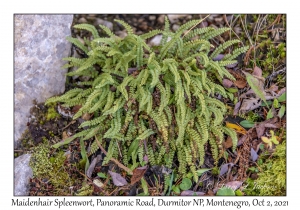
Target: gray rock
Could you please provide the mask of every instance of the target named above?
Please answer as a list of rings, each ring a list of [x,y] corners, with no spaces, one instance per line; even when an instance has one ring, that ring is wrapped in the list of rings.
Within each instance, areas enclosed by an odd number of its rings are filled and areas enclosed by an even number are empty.
[[[14,86],[15,108],[14,107],[15,127],[15,149],[18,144],[18,140],[25,129],[30,107],[32,107],[32,102],[35,98],[39,103],[43,102],[49,97],[63,93],[65,89],[65,74],[67,70],[62,70],[61,68],[65,63],[62,58],[69,56],[71,44],[66,39],[66,37],[71,35],[70,27],[73,20],[73,15],[15,15],[14,23],[15,33],[14,40],[15,46],[14,50],[15,58],[14,57],[15,62],[14,77],[15,77]]]
[[[87,23],[88,21],[83,17],[82,17],[77,21],[80,23]]]
[[[180,17],[181,18],[182,18],[190,16],[191,15],[168,15],[168,17],[171,23],[176,23]]]
[[[173,31],[177,31],[180,27],[179,25],[175,24],[172,26]]]
[[[157,23],[163,24],[165,21],[165,15],[160,15],[157,20],[159,22]]]
[[[150,20],[152,21],[156,19],[156,16],[154,15],[150,15],[149,17],[149,21]]]
[[[162,37],[162,35],[157,35],[153,37],[150,42],[149,45],[154,46],[158,46],[160,44]]]
[[[32,179],[33,174],[32,170],[29,166],[30,159],[31,155],[29,154],[25,154],[20,156],[19,157],[14,159],[14,163],[15,167],[14,172],[14,195],[17,196],[25,196],[29,194],[29,182],[31,177]]]
[[[109,21],[104,20],[99,18],[96,18],[95,23],[95,25],[103,25],[107,27],[111,30],[113,30],[113,23]]]

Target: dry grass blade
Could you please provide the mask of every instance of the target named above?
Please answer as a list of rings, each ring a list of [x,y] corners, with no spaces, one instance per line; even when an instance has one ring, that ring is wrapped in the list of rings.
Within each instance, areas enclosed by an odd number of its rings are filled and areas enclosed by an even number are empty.
[[[133,173],[131,170],[122,164],[117,160],[113,158],[109,159],[114,162],[114,163],[118,165],[118,167],[122,168],[124,170],[130,175],[134,174]],[[104,148],[100,145],[100,143],[95,135],[95,139],[99,147],[104,154],[107,155],[107,153]]]
[[[203,21],[211,15],[208,15],[202,19],[196,24],[192,27],[184,34],[182,38],[184,38],[189,32]]]

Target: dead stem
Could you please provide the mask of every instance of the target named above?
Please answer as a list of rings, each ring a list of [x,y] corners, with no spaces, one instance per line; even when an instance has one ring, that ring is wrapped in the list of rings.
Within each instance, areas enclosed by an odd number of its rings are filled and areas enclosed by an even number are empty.
[[[110,158],[110,160],[114,162],[116,164],[121,168],[126,171],[129,175],[132,175],[133,173],[131,170],[122,164],[117,160],[113,158]],[[107,155],[107,153],[104,148],[100,145],[100,143],[97,138],[95,135],[95,137],[96,141],[99,147],[104,154]]]

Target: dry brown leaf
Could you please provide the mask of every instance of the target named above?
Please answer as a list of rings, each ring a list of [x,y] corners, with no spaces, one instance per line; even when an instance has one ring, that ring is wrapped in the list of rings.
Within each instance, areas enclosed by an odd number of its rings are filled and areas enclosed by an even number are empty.
[[[253,76],[262,77],[262,71],[259,67],[255,66],[252,74]]]
[[[245,79],[239,79],[235,81],[234,82],[235,86],[241,89],[246,87],[247,83]]]
[[[144,175],[147,170],[148,167],[146,166],[142,167],[141,167],[134,169],[133,174],[131,178],[131,185],[135,184],[136,182],[140,181],[140,180]]]
[[[227,149],[232,147],[233,145],[232,139],[229,135],[226,140],[223,144],[223,146]]]
[[[72,109],[72,111],[74,114],[78,112],[78,110],[83,106],[81,105],[75,105]]]
[[[67,131],[63,131],[62,136],[62,140],[64,140],[70,137],[68,136]]]
[[[84,113],[82,116],[82,119],[86,121],[88,121],[91,117],[92,115],[88,113]]]

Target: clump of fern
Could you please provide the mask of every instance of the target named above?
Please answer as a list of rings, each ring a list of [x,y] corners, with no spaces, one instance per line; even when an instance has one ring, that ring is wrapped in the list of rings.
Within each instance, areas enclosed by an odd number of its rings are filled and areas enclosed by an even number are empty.
[[[142,35],[135,35],[131,27],[121,20],[114,20],[124,26],[128,35],[123,38],[118,37],[107,27],[100,25],[100,28],[106,32],[107,37],[99,37],[98,32],[94,26],[86,24],[74,25],[75,28],[89,31],[93,36],[92,40],[85,39],[84,45],[73,37],[67,39],[82,50],[88,57],[80,59],[72,57],[63,59],[70,62],[63,67],[77,67],[75,71],[69,72],[67,76],[89,76],[91,80],[80,83],[86,88],[75,88],[60,96],[51,98],[45,103],[59,102],[66,107],[78,105],[82,106],[73,118],[77,119],[86,113],[96,113],[93,119],[84,122],[79,126],[88,128],[53,146],[58,147],[69,143],[76,138],[81,138],[81,142],[96,137],[104,147],[109,142],[107,154],[103,164],[107,163],[111,157],[121,159],[120,152],[121,150],[123,164],[130,165],[132,169],[138,166],[146,154],[151,165],[163,165],[171,169],[173,161],[176,157],[179,163],[178,172],[183,175],[190,171],[194,174],[194,181],[198,180],[196,170],[204,164],[205,146],[209,143],[215,161],[219,156],[219,148],[224,138],[224,134],[231,136],[234,150],[237,144],[237,137],[234,131],[222,125],[223,118],[226,113],[226,107],[220,100],[216,99],[216,95],[232,99],[233,95],[225,90],[222,86],[216,83],[212,78],[216,78],[220,80],[224,77],[234,80],[233,76],[226,70],[225,66],[236,62],[235,58],[246,51],[247,47],[237,48],[231,54],[227,54],[221,61],[214,61],[215,57],[231,46],[239,42],[238,40],[227,41],[211,50],[214,46],[210,43],[211,39],[229,30],[229,28],[214,29],[209,27],[193,29],[186,33],[190,29],[199,24],[201,20],[192,20],[184,24],[175,32],[170,31],[168,19],[166,17],[164,30],[154,30]],[[159,47],[148,47],[146,40],[158,34],[163,34]],[[96,140],[91,147],[91,153],[95,152],[98,148]]]

